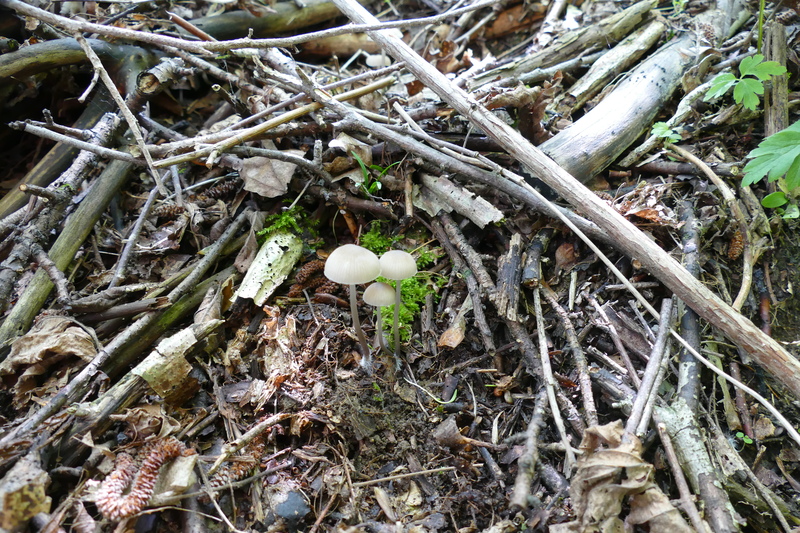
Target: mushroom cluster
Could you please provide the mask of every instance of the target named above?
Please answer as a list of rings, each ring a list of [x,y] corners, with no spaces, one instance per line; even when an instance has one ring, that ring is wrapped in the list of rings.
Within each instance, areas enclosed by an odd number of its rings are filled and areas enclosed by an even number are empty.
[[[394,355],[399,361],[399,309],[401,301],[401,280],[414,276],[417,271],[416,263],[410,254],[399,250],[395,250],[384,253],[380,259],[372,252],[358,245],[346,244],[335,249],[327,259],[324,269],[325,276],[332,281],[349,286],[351,311],[353,319],[353,324],[362,352],[361,367],[370,375],[373,370],[371,352],[361,325],[357,307],[356,285],[373,281],[380,275],[388,279],[396,281],[396,290],[384,283],[374,283],[364,291],[364,300],[367,304],[379,307],[395,304],[394,319]],[[384,350],[382,326],[379,311],[377,327],[379,342]]]

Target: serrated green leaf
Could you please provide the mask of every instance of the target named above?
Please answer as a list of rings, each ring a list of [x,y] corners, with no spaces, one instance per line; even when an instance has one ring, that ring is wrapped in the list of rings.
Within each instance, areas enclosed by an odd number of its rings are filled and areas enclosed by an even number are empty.
[[[657,136],[661,137],[667,135],[671,132],[671,128],[664,122],[657,122],[653,124],[651,130],[651,134]]]
[[[785,180],[786,184],[790,191],[796,191],[800,186],[800,156],[795,158],[788,170],[787,169]]]
[[[784,205],[789,202],[786,196],[782,191],[778,191],[765,196],[761,201],[761,205],[766,208],[776,208]]]
[[[704,97],[704,101],[708,101],[723,95],[732,87],[737,84],[738,80],[732,73],[726,73],[718,76],[713,80],[711,86]]]
[[[747,78],[739,81],[739,82],[734,89],[733,95],[735,103],[741,103],[746,109],[755,110],[758,106],[759,102],[758,95],[763,94],[764,90],[763,84],[758,80],[751,78]]]
[[[755,76],[763,81],[770,79],[771,77],[785,74],[787,70],[784,66],[774,61],[766,61],[755,66],[750,74]]]
[[[754,159],[747,163],[743,170],[744,174],[742,185],[747,186],[754,184],[764,178],[770,170],[772,163],[772,158],[767,156],[763,156]]]
[[[791,150],[788,150],[780,154],[777,154],[771,158],[771,167],[768,174],[768,181],[775,181],[786,173],[800,154],[800,145]]]
[[[740,63],[739,70],[742,77],[753,73],[753,69],[764,60],[764,56],[761,54],[756,54],[753,56],[747,57],[743,59]]]
[[[787,128],[762,140],[758,147],[751,151],[748,155],[749,158],[773,153],[789,149],[800,144],[800,132],[796,131],[791,131]]]

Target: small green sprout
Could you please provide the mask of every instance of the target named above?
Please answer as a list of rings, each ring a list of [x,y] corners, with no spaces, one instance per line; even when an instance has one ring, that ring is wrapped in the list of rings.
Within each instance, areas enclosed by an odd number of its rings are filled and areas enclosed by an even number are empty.
[[[656,137],[663,138],[671,143],[675,143],[681,141],[681,136],[675,129],[671,128],[664,122],[657,122],[653,124],[651,131],[651,135]]]
[[[381,179],[386,175],[391,168],[399,164],[400,160],[391,164],[385,168],[375,164],[367,166],[361,157],[354,151],[350,153],[356,159],[361,169],[363,178],[362,188],[369,197],[378,193],[382,187]],[[377,178],[373,179],[371,170],[379,173]]]
[[[758,95],[764,95],[764,81],[768,81],[771,77],[785,74],[787,71],[785,67],[774,61],[764,61],[763,54],[757,54],[753,56],[744,58],[739,65],[740,77],[735,76],[732,72],[721,74],[714,79],[710,88],[704,98],[705,102],[724,95],[732,88],[734,101],[738,104],[742,104],[746,109],[754,110],[758,107],[759,101]]]
[[[753,444],[754,440],[742,432],[738,431],[735,435],[737,439],[741,440],[745,445]]]

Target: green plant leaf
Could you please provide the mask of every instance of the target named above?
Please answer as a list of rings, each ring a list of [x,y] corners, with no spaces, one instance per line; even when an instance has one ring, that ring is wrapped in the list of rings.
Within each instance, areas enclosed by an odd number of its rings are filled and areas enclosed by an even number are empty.
[[[753,71],[756,66],[764,61],[764,56],[761,54],[756,54],[750,57],[746,57],[740,62],[739,69],[740,73],[742,77],[750,74],[754,75]]]
[[[785,180],[786,185],[789,191],[797,191],[800,186],[800,155],[795,157],[795,158],[786,173]]]
[[[795,219],[800,218],[800,207],[795,203],[789,205],[783,213],[782,218],[787,219]]]
[[[800,186],[800,145],[794,145],[791,149],[780,151],[768,152],[753,159],[745,165],[743,170],[745,175],[742,182],[742,186],[749,186],[768,176],[768,181],[774,181],[778,179],[785,173],[787,174],[787,185],[790,190]]]
[[[790,127],[763,140],[758,147],[750,152],[747,157],[751,158],[780,153],[786,150],[794,147],[800,145],[800,131],[790,130]]]
[[[773,76],[781,75],[786,73],[786,68],[780,64],[774,61],[763,61],[763,55],[757,54],[758,55],[743,59],[740,65],[740,72],[743,77],[749,75],[757,77],[760,80],[765,81],[769,79]]]
[[[768,195],[764,197],[761,201],[762,206],[766,208],[776,208],[785,205],[788,201],[786,194],[781,191],[777,191]]]
[[[764,94],[764,88],[762,82],[756,79],[750,78],[739,80],[734,89],[733,95],[735,103],[741,103],[746,109],[755,110],[758,106],[759,102],[758,95]]]
[[[711,86],[704,97],[704,101],[708,101],[723,95],[727,93],[730,88],[737,84],[739,80],[731,73],[725,73],[714,78]]]

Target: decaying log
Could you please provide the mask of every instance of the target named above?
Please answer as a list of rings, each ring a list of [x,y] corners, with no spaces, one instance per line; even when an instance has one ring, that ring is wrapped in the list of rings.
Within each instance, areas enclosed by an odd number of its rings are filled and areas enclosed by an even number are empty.
[[[653,119],[678,86],[682,75],[697,60],[699,36],[689,33],[669,42],[636,68],[609,94],[593,109],[569,127],[541,145],[540,149],[580,181],[585,182],[604,169],[629,147],[640,135],[652,125]],[[725,36],[742,6],[738,0],[727,0],[719,3],[718,8],[696,16],[696,25],[707,25],[720,40]]]
[[[500,77],[518,79],[524,74],[535,69],[549,66],[587,53],[594,50],[607,47],[608,43],[619,41],[641,22],[655,5],[651,0],[643,0],[626,9],[589,26],[570,32],[560,37],[557,43],[539,52],[526,56],[519,60],[488,71],[480,76],[476,76],[469,84],[470,89],[474,89]]]

